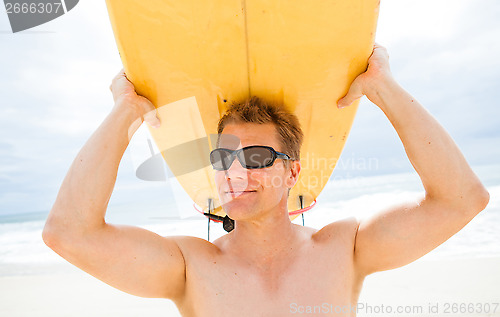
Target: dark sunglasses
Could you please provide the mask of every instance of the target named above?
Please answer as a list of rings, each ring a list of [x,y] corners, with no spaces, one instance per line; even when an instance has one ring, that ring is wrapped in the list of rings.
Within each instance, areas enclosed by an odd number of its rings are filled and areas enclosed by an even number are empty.
[[[243,168],[250,169],[259,169],[269,167],[273,165],[276,159],[293,160],[286,154],[275,151],[272,147],[255,145],[257,146],[250,146],[235,150],[220,148],[214,149],[210,154],[210,159],[213,169],[220,171],[228,170],[234,161],[236,156]]]

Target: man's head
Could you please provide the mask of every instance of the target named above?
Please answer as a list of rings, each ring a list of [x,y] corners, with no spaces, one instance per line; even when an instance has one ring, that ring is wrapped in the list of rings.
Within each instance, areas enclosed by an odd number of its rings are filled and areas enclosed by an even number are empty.
[[[219,122],[218,128],[219,138],[216,147],[234,150],[250,146],[259,145],[271,147],[277,152],[281,152],[288,155],[292,160],[275,159],[273,166],[259,169],[245,169],[237,158],[232,163],[226,171],[216,171],[216,182],[220,198],[225,211],[232,219],[251,219],[266,211],[274,208],[279,205],[285,208],[289,190],[297,182],[300,169],[300,149],[303,139],[303,134],[297,117],[285,109],[283,105],[267,103],[255,96],[240,103],[235,103],[230,106]]]
[[[295,160],[300,160],[300,150],[303,140],[303,135],[298,118],[294,114],[287,111],[283,105],[268,103],[255,96],[240,103],[234,103],[228,108],[223,117],[219,120],[218,127],[218,133],[220,136],[227,124],[236,123],[274,124],[281,146],[281,150]]]

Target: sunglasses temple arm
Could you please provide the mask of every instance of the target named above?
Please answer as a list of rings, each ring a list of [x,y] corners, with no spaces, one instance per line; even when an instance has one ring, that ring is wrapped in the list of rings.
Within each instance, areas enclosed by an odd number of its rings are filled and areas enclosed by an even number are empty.
[[[277,158],[289,160],[293,160],[286,154],[282,153],[277,153]]]

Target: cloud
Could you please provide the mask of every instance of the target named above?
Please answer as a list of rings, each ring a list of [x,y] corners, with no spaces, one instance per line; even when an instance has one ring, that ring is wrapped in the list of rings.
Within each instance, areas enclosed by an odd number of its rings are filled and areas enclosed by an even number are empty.
[[[28,32],[12,34],[4,11],[0,10],[0,131],[0,212],[24,211],[48,209],[52,205],[59,186],[76,153],[109,112],[112,106],[112,99],[108,88],[111,80],[121,66],[104,1],[83,1],[67,14]],[[387,0],[382,2],[376,41],[388,47],[391,58],[391,67],[397,79],[448,129],[472,164],[493,164],[500,153],[498,147],[500,124],[500,110],[497,93],[500,82],[500,42],[496,39],[500,38],[500,2],[493,0],[462,0],[451,2],[444,0],[431,1]],[[343,154],[345,159],[374,158],[378,160],[378,167],[365,170],[356,170],[346,163],[343,169],[336,168],[335,175],[366,175],[405,171],[412,169],[396,132],[380,110],[365,100],[360,107]],[[149,202],[165,194],[165,187],[153,184],[145,184],[134,177],[132,163],[128,151],[123,160],[112,204],[130,203],[135,192],[146,193]]]
[[[0,213],[18,211],[41,210],[50,208],[58,188],[73,158],[86,140],[108,113],[113,104],[108,87],[114,74],[122,67],[107,17],[104,2],[100,4],[83,2],[73,10],[62,17],[30,31],[15,34],[1,33],[0,68],[2,72],[0,79],[0,131],[1,137]],[[1,30],[10,29],[3,19],[0,25]]]
[[[448,1],[382,1],[377,38],[377,42],[388,47],[392,70],[397,80],[432,113],[449,132],[458,144],[471,164],[489,164],[497,162],[494,155],[500,154],[494,145],[500,130],[500,110],[497,92],[500,85],[500,63],[498,59],[500,53],[500,23],[497,18],[500,13],[500,3],[493,1],[454,1],[452,7]],[[382,173],[412,170],[395,131],[381,112],[365,100],[360,107],[343,155],[355,155],[361,157],[376,157],[380,159],[379,170],[372,173]],[[338,175],[361,173],[353,170],[339,171]]]

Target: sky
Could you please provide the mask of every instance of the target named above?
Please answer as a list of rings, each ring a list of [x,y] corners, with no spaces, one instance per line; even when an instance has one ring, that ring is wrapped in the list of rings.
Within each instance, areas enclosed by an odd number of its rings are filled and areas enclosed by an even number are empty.
[[[50,209],[56,197],[58,189],[72,161],[85,142],[110,111],[114,104],[109,89],[112,77],[122,68],[109,21],[104,1],[80,1],[76,7],[62,17],[30,30],[12,34],[5,11],[0,8],[0,214],[46,211]],[[376,42],[388,48],[393,74],[400,84],[425,106],[447,130],[457,143],[472,166],[497,164],[500,153],[500,109],[497,93],[500,87],[500,2],[495,0],[418,0],[382,0],[377,31]],[[342,178],[408,172],[412,169],[396,133],[381,111],[364,98],[360,106],[340,162],[332,178]],[[137,204],[147,202],[153,203],[165,189],[159,184],[135,179],[134,164],[128,149],[122,161],[115,190],[110,205]],[[362,166],[371,159],[375,164]]]

